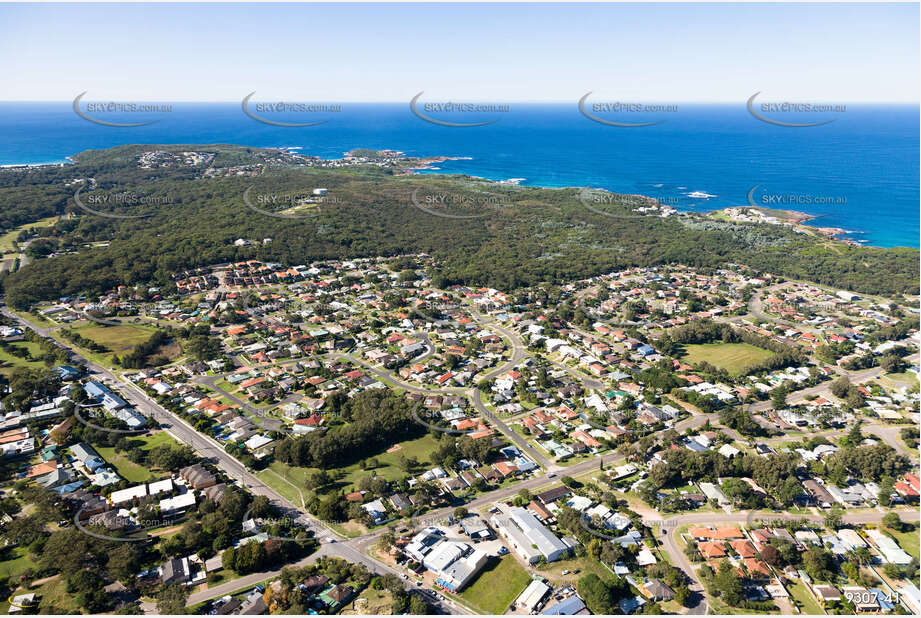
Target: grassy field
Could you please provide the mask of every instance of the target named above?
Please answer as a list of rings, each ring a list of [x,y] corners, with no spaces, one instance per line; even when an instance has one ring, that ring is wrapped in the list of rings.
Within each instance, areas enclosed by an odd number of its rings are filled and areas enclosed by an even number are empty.
[[[106,326],[93,323],[89,323],[75,328],[75,332],[107,348],[114,353],[122,353],[130,350],[135,346],[148,340],[156,329],[152,327],[139,325],[130,325]]]
[[[36,565],[28,556],[27,547],[16,546],[7,552],[3,552],[3,556],[8,556],[8,558],[0,563],[0,577],[6,578],[13,580],[30,568],[35,569]]]
[[[36,594],[41,596],[39,608],[39,612],[43,614],[65,612],[69,614],[78,614],[82,613],[79,607],[75,601],[75,595],[68,592],[66,579],[59,577],[51,581],[45,583],[35,590]]]
[[[547,564],[542,567],[536,567],[537,572],[556,584],[575,584],[580,578],[589,573],[593,573],[604,581],[612,582],[617,578],[614,574],[599,562],[586,557],[579,557],[556,561]],[[571,571],[568,575],[561,575],[564,570]]]
[[[114,448],[92,445],[102,458],[115,467],[118,474],[128,481],[134,483],[142,483],[160,478],[164,474],[152,472],[148,467],[136,464],[123,455],[116,453]],[[159,445],[167,443],[177,444],[166,432],[160,432],[150,436],[132,436],[129,440],[133,442],[142,441],[141,450],[148,451]]]
[[[400,449],[392,452],[369,453],[364,459],[375,458],[378,462],[378,466],[372,470],[379,477],[389,480],[397,480],[407,473],[398,465],[400,455],[417,458],[420,466],[412,472],[417,473],[430,466],[428,456],[436,445],[435,438],[429,434],[420,438],[400,443]],[[277,477],[279,476],[288,480],[302,490],[306,487],[306,477],[318,469],[293,467],[277,461],[270,464],[268,470],[275,472],[274,476],[266,470],[261,471],[257,476],[287,498],[298,504],[301,502],[292,486]],[[349,492],[360,478],[371,473],[372,469],[362,470],[358,463],[346,467],[328,470],[335,480],[327,491],[342,489]]]
[[[825,613],[809,591],[806,588],[802,581],[798,580],[788,586],[788,590],[791,595],[797,602],[802,612],[809,615],[821,615]]]
[[[681,360],[689,364],[705,362],[727,371],[731,374],[739,375],[748,367],[771,357],[774,353],[747,343],[711,343],[707,344],[687,344],[682,346],[685,353]]]
[[[0,374],[8,375],[17,367],[26,367],[32,369],[43,368],[45,364],[39,361],[25,359],[14,355],[0,349]],[[41,354],[41,350],[39,344],[32,342],[25,341],[21,342],[13,342],[9,344],[11,347],[28,350],[34,356]]]
[[[506,555],[501,560],[491,556],[490,560],[473,582],[460,593],[461,598],[487,613],[502,615],[527,586],[530,582],[531,578],[527,571],[510,555]]]
[[[339,615],[387,615],[391,614],[393,598],[390,592],[386,590],[375,590],[369,587],[364,590],[351,602],[342,608]]]
[[[883,376],[883,382],[888,381],[898,387],[903,387],[907,386],[910,390],[917,391],[919,390],[919,381],[915,373],[913,373],[907,372],[893,373],[888,373]]]
[[[32,228],[49,227],[55,223],[59,217],[55,215],[32,223],[26,224],[10,230],[0,235],[0,254],[10,253],[15,252],[16,239],[21,231]]]

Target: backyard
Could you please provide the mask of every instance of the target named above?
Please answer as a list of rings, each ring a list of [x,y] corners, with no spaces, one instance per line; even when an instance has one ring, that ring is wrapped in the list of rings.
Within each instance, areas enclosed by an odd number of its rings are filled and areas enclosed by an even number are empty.
[[[114,467],[119,475],[131,483],[142,483],[160,478],[163,474],[154,472],[147,467],[134,463],[123,454],[116,453],[114,447],[108,447],[92,445],[99,455]],[[136,436],[129,437],[131,443],[142,442],[140,449],[147,452],[160,445],[168,443],[177,444],[166,432],[159,432],[152,435]]]

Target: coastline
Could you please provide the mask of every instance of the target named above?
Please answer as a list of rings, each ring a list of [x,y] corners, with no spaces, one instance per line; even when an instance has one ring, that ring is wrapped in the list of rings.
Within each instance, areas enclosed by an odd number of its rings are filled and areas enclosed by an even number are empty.
[[[673,207],[680,215],[693,213],[712,217],[736,208],[745,208],[762,212],[765,216],[777,218],[780,222],[760,221],[767,224],[789,225],[808,233],[816,233],[829,239],[849,245],[865,247],[875,247],[866,241],[856,241],[844,236],[865,233],[837,227],[815,225],[808,223],[824,216],[788,209],[772,209],[749,205],[717,208],[707,211],[693,211]],[[558,187],[536,184],[521,184],[528,182],[526,177],[517,177],[498,179],[466,174],[447,172],[434,165],[448,161],[474,160],[473,156],[452,156],[444,155],[422,156],[407,156],[405,152],[392,149],[374,149],[354,148],[343,153],[344,158],[353,157],[357,153],[364,150],[372,151],[384,156],[412,158],[416,161],[401,169],[404,175],[424,175],[419,172],[429,172],[446,175],[465,175],[472,178],[502,185],[531,187],[543,189],[579,189],[594,188],[583,185]],[[0,170],[25,170],[46,167],[61,167],[75,163],[76,154],[65,156],[63,161],[14,164],[0,164]],[[261,148],[296,154],[303,154],[303,146],[270,146]],[[640,197],[658,202],[658,198],[647,195],[601,189],[609,192]],[[324,159],[332,162],[336,158]]]

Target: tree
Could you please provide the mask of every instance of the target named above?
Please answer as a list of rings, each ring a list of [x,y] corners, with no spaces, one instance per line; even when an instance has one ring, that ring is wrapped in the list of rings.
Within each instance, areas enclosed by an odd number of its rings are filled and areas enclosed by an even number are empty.
[[[178,584],[175,584],[165,587],[157,594],[156,599],[158,613],[168,615],[184,615],[188,613],[186,609],[186,602],[189,591],[188,587]]]
[[[902,577],[902,569],[897,565],[893,563],[886,563],[883,568],[884,572],[888,578],[893,579],[898,579]]]
[[[776,410],[780,410],[786,407],[787,403],[787,396],[788,392],[786,386],[780,386],[771,391],[771,397],[772,407]]]
[[[686,584],[681,584],[675,588],[675,599],[681,606],[689,607],[689,603],[691,596],[691,592],[689,588]]]
[[[462,519],[468,516],[468,509],[462,506],[460,506],[455,508],[453,514],[455,519]]]
[[[836,561],[833,554],[828,550],[824,548],[816,546],[812,546],[801,554],[803,567],[807,574],[815,580],[820,580],[829,581],[833,578],[835,569]]]
[[[851,384],[849,379],[847,376],[843,376],[831,382],[830,389],[831,393],[836,397],[843,400],[848,394]]]
[[[824,518],[825,527],[831,529],[836,530],[843,526],[843,519],[841,513],[836,510],[834,510],[827,513]]]
[[[412,615],[424,615],[431,614],[431,608],[421,596],[416,594],[412,594],[411,597],[408,609],[408,613]]]
[[[731,565],[728,560],[724,559],[720,562],[719,567],[713,578],[713,585],[721,598],[729,605],[738,605],[743,599],[742,584],[736,568]]]
[[[883,516],[882,521],[883,525],[892,530],[898,532],[902,531],[904,525],[900,518],[898,513],[890,512]]]

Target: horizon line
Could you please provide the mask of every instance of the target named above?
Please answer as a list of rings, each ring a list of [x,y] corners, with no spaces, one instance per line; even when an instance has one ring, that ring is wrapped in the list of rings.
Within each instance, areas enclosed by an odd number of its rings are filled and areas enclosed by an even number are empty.
[[[839,100],[792,97],[780,97],[770,102],[838,104],[851,105],[876,104],[901,105],[921,105],[921,99],[912,101],[876,100]],[[708,104],[713,105],[735,105],[746,102],[747,98],[735,100],[668,100],[646,99],[639,97],[619,97],[615,100],[620,103],[688,105]],[[240,104],[243,99],[199,100],[159,99],[144,99],[127,97],[119,99],[105,98],[86,100],[90,102],[195,104],[216,104],[221,103]],[[431,99],[436,102],[448,102],[460,104],[472,103],[479,104],[567,104],[578,103],[578,99],[529,100],[504,99],[486,100],[471,99],[455,101],[456,97],[447,97],[439,99]],[[369,105],[390,104],[409,104],[411,99],[383,100],[371,101],[320,99],[308,100],[292,97],[279,97],[274,99],[268,98],[261,102],[281,102],[291,103],[298,102],[322,104],[365,104]],[[73,104],[74,99],[2,99],[0,103],[54,103]],[[599,97],[600,100],[615,101],[612,97]]]

